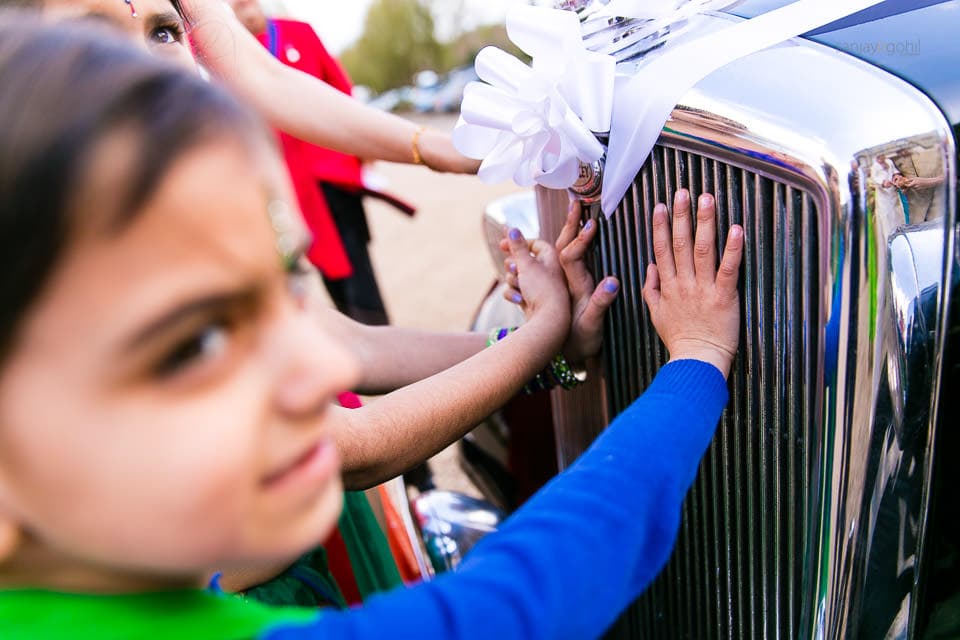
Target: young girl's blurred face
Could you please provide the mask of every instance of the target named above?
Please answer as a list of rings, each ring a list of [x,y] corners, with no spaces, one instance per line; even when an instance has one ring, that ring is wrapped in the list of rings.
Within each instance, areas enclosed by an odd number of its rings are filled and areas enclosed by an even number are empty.
[[[183,21],[169,0],[131,0],[136,12],[134,17],[130,6],[122,0],[45,0],[43,4],[44,15],[52,19],[63,19],[92,17],[99,18],[128,35],[133,42],[138,43],[153,53],[187,67],[195,67],[196,63],[186,40]]]
[[[118,137],[95,155],[87,190],[73,205],[86,224],[73,237],[37,303],[26,316],[11,355],[0,371],[0,520],[17,522],[29,543],[53,555],[58,564],[129,575],[196,576],[199,570],[287,558],[322,540],[337,520],[341,497],[337,454],[324,435],[333,396],[355,383],[356,363],[322,334],[281,261],[275,228],[299,229],[268,194],[285,192],[278,161],[263,169],[246,146],[230,140],[206,143],[180,157],[141,211],[119,232],[88,221],[111,206],[118,178],[134,159],[135,149]]]

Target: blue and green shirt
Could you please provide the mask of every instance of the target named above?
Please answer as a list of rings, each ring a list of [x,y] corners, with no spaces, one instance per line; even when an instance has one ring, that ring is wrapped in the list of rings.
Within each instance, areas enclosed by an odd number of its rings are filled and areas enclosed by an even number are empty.
[[[435,638],[473,640],[581,639],[599,637],[658,574],[671,552],[679,526],[682,503],[713,434],[727,398],[726,383],[716,367],[697,361],[682,361],[666,365],[642,397],[621,414],[573,466],[553,480],[504,523],[499,531],[479,542],[455,572],[439,576],[435,581],[370,597],[361,608],[342,610],[279,609],[204,592],[189,592],[116,596],[75,595],[34,591],[0,591],[0,637],[6,640],[39,639],[104,640],[169,638],[206,640],[403,639]]]

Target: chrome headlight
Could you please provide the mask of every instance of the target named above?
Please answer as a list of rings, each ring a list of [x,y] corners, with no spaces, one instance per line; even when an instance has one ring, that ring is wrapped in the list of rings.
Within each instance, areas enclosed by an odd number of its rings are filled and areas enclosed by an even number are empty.
[[[483,221],[484,233],[494,268],[501,278],[506,275],[503,262],[504,256],[499,247],[500,242],[511,228],[518,228],[527,239],[535,239],[540,237],[540,228],[534,191],[527,191],[503,197],[490,203],[485,209]]]

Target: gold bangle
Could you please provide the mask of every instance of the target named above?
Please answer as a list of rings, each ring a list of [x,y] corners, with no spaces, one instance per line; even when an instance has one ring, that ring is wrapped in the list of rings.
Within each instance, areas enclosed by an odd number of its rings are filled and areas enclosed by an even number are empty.
[[[420,137],[426,129],[426,126],[422,126],[414,132],[412,140],[412,147],[413,163],[419,165],[425,164],[419,148],[419,143]]]

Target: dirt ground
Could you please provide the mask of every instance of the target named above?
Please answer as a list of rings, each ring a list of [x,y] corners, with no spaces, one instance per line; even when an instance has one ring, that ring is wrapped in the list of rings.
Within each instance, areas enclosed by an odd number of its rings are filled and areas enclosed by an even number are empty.
[[[475,177],[439,174],[418,166],[378,163],[372,169],[388,181],[385,189],[419,208],[416,217],[408,218],[385,204],[368,199],[366,207],[373,239],[371,250],[374,263],[392,322],[399,326],[439,330],[466,331],[478,305],[486,294],[495,276],[492,262],[483,237],[481,223],[484,206],[495,198],[520,190],[514,184],[486,185]],[[476,495],[476,491],[458,468],[452,450],[448,449],[430,462],[439,488],[463,491]],[[430,115],[409,118],[439,130],[452,130],[457,117]]]

